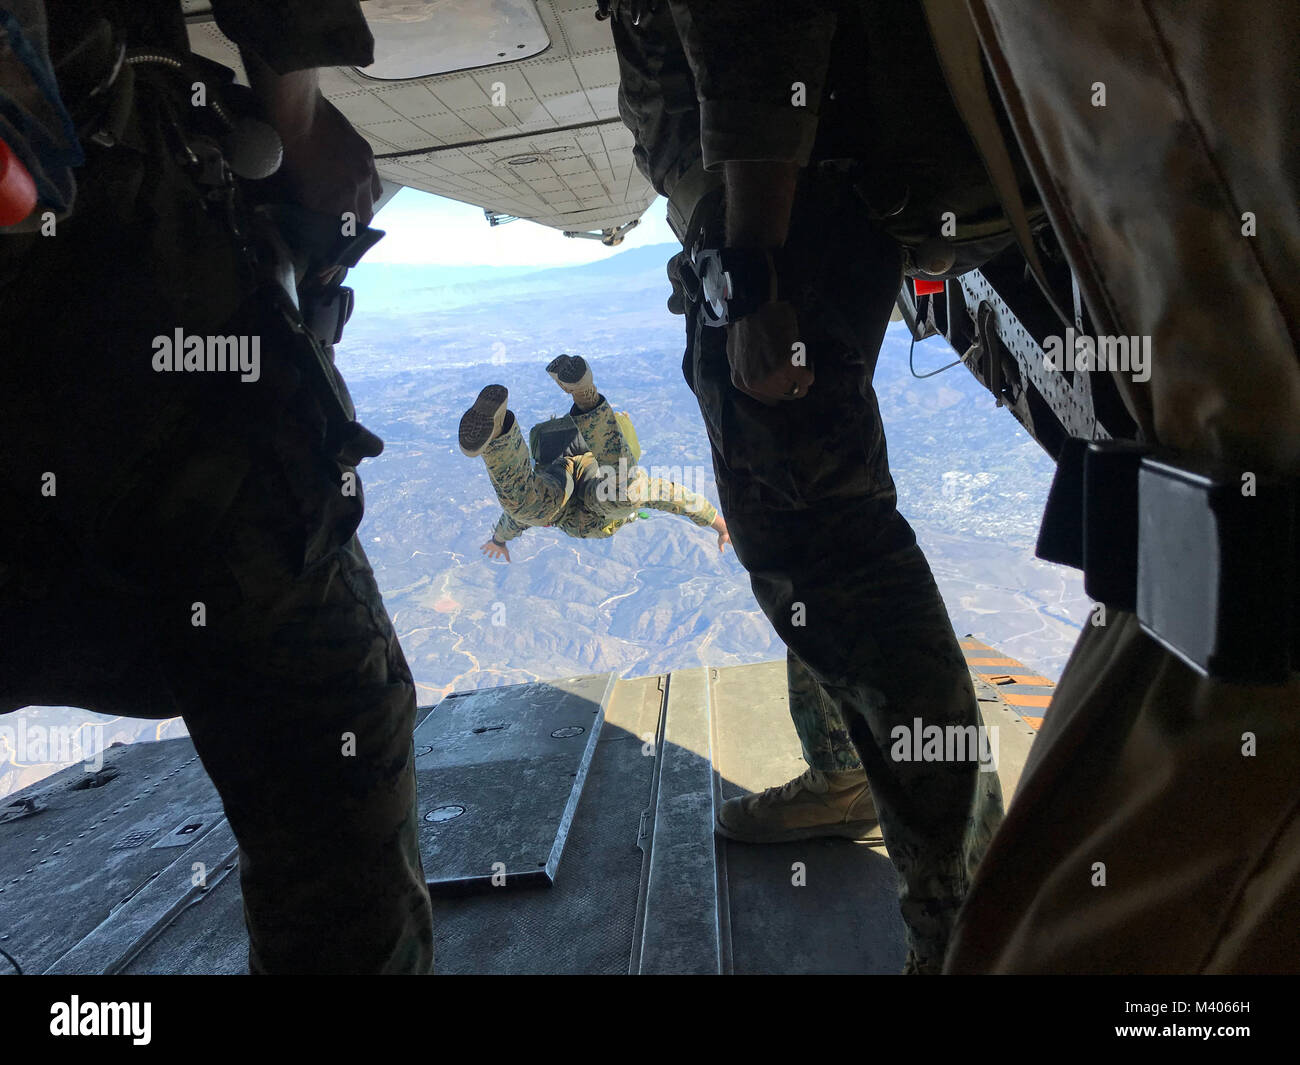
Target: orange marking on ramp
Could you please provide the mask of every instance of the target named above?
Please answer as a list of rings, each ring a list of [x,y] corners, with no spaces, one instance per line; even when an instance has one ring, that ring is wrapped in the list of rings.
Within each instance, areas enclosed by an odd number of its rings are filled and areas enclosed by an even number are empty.
[[[1011,666],[1023,668],[1023,664],[1014,659],[1002,657],[977,657],[965,659],[968,666]]]
[[[1000,694],[1005,701],[1012,706],[1039,707],[1046,708],[1051,704],[1052,695],[1034,695],[1005,692]]]
[[[1023,720],[1033,728],[1036,730],[1040,729],[1044,718],[1021,715]]]

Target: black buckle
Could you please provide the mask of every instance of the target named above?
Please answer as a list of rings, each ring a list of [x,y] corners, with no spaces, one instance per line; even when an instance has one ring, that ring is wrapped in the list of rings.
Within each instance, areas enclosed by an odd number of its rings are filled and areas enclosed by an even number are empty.
[[[1282,683],[1300,661],[1297,651],[1296,570],[1294,483],[1278,478],[1265,478],[1217,463],[1150,455],[1143,457],[1137,482],[1141,508],[1138,533],[1136,612],[1143,629],[1201,674],[1236,683]]]
[[[699,292],[706,325],[717,327],[727,326],[729,319],[729,302],[734,291],[731,277],[724,264],[721,249],[702,248],[696,251],[693,262],[693,271],[699,282]]]
[[[693,256],[693,266],[700,283],[705,324],[716,327],[725,326],[754,312],[771,298],[774,275],[780,276],[780,252],[767,250],[727,248],[697,248]]]
[[[1295,483],[1126,442],[1070,439],[1062,449],[1035,551],[1040,558],[1082,569],[1087,595],[1111,608],[1134,612],[1143,630],[1200,674],[1233,683],[1282,683],[1293,668],[1300,667],[1300,622]]]
[[[354,290],[348,286],[333,285],[307,295],[300,294],[300,308],[305,323],[315,336],[326,346],[335,346],[341,341],[344,329],[353,312],[355,301]]]

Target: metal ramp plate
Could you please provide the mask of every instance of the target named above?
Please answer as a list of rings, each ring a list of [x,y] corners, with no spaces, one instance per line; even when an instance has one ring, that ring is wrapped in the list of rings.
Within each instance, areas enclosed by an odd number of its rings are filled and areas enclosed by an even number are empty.
[[[188,738],[108,747],[98,773],[76,763],[0,801],[0,849],[0,944],[18,960],[24,971],[98,974],[117,970],[146,939],[162,927],[191,889],[192,863],[202,861],[215,877],[232,860],[233,838],[221,843],[226,826],[221,803]],[[0,957],[0,975],[11,969]]]
[[[904,930],[898,908],[896,874],[880,843],[815,838],[798,842],[771,844],[726,843],[727,887],[721,903],[730,913],[734,973],[768,973],[801,974],[899,973],[905,960]],[[715,714],[715,763],[723,800],[758,791],[796,777],[807,768],[789,712],[785,661],[778,661],[712,670],[710,700]]]
[[[604,719],[604,709],[617,678],[611,673],[457,693],[446,697],[421,723],[414,734],[421,853],[430,890],[452,893],[507,886],[552,885]]]

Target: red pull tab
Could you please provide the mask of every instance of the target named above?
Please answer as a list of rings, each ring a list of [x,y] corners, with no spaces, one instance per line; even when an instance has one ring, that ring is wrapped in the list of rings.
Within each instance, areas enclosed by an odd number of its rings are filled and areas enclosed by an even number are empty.
[[[12,226],[26,219],[35,208],[37,201],[35,184],[28,170],[4,141],[0,140],[0,226]]]
[[[938,279],[927,279],[913,278],[915,294],[918,298],[925,295],[932,295],[944,292],[945,288],[945,281]]]

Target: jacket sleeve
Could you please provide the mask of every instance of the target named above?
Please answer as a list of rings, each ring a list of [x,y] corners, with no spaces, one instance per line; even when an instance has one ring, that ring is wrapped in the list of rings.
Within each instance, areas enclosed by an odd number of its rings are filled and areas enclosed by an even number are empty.
[[[781,161],[807,164],[816,134],[819,105],[826,79],[836,27],[834,8],[825,0],[670,0],[671,14],[694,79],[699,105],[700,137],[705,168],[716,169],[727,161]]]
[[[251,50],[278,74],[320,67],[353,65],[364,67],[374,62],[373,38],[362,14],[359,0],[212,0],[212,8],[218,26],[224,34],[243,49]]]
[[[659,478],[650,478],[645,481],[642,492],[638,492],[637,505],[681,516],[702,527],[709,527],[717,516],[717,511],[705,497],[677,483]]]
[[[620,70],[618,101],[621,119],[634,136],[634,158],[639,170],[659,193],[669,197],[681,175],[700,159],[699,114],[694,80],[668,4],[657,3],[648,11],[634,13],[628,5],[617,5],[611,24]]]
[[[527,527],[520,524],[503,511],[493,530],[493,538],[500,542],[505,543],[520,536]]]

